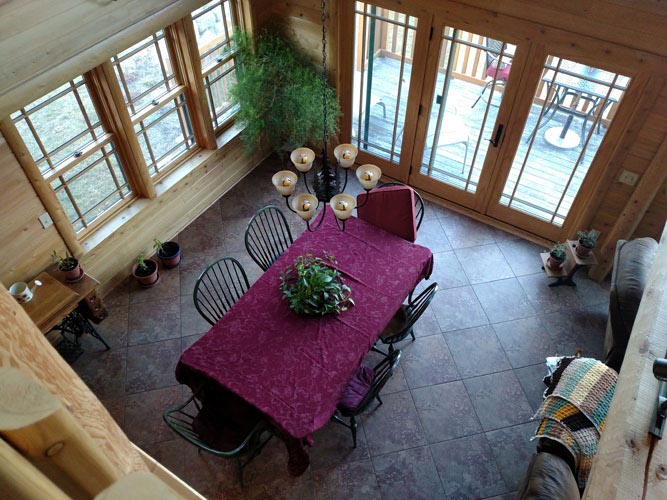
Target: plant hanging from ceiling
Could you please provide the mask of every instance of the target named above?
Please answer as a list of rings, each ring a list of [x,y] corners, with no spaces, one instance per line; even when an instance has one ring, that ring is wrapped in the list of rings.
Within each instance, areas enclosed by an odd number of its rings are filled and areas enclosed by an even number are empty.
[[[285,154],[298,147],[306,145],[321,147],[323,132],[323,92],[320,72],[310,58],[285,36],[273,31],[264,31],[253,40],[247,33],[239,31],[234,35],[239,52],[239,66],[237,72],[237,83],[231,90],[231,101],[239,106],[236,121],[243,129],[241,136],[248,154],[258,147],[263,138],[272,149],[284,158]],[[333,88],[327,84],[327,133],[333,135],[337,133],[340,108]]]

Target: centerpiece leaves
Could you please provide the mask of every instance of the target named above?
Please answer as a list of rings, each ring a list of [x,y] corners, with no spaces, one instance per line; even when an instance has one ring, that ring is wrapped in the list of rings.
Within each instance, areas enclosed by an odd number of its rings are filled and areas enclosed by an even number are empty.
[[[331,313],[339,314],[354,304],[351,294],[351,289],[344,284],[340,272],[332,266],[338,264],[334,256],[325,253],[323,257],[315,257],[309,253],[296,258],[293,264],[286,269],[281,276],[280,290],[283,294],[283,298],[289,302],[289,307],[298,314],[311,315],[323,315]]]

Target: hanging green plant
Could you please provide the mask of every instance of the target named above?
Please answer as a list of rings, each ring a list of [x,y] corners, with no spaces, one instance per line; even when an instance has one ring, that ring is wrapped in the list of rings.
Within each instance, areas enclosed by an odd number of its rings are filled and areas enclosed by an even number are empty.
[[[354,305],[350,288],[344,284],[340,272],[331,266],[336,264],[335,256],[325,253],[324,258],[314,257],[311,253],[296,258],[293,264],[286,269],[281,276],[280,290],[283,294],[283,298],[289,302],[289,307],[298,314],[313,315],[323,315],[334,312],[338,314]]]
[[[237,82],[230,90],[232,103],[239,105],[235,121],[243,128],[241,136],[248,154],[258,147],[262,139],[276,152],[282,156],[296,148],[307,145],[321,147],[323,135],[323,94],[321,73],[308,56],[300,51],[292,41],[278,33],[264,30],[254,41],[254,51],[252,38],[246,32],[236,31],[235,38],[239,55],[239,63],[237,71]],[[327,131],[331,136],[337,133],[340,108],[333,88],[327,84]]]

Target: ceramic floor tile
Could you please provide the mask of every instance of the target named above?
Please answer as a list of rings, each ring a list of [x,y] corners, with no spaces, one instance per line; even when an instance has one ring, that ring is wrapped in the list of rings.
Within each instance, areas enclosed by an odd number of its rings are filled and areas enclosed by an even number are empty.
[[[475,435],[430,445],[433,457],[448,498],[457,499],[477,499],[505,493],[509,490],[505,484],[499,469],[493,456],[488,442],[484,434]]]
[[[511,367],[504,350],[497,338],[491,325],[484,326],[447,333],[445,337],[461,377],[466,378],[510,369]]]
[[[108,345],[113,348],[123,347],[127,346],[129,306],[117,306],[113,308],[109,307],[109,316],[99,323],[92,325],[101,337],[102,336]],[[82,343],[85,342],[83,346],[84,350],[102,350],[106,348],[100,341],[89,335],[84,335],[81,339]]]
[[[554,282],[551,278],[549,280],[543,272],[541,273],[520,276],[518,280],[535,310],[541,313],[547,313],[562,310],[569,310],[581,308],[582,303],[574,288],[567,286],[549,287],[548,285]]]
[[[460,380],[448,383],[421,388],[412,390],[412,395],[428,442],[433,443],[452,439],[482,432],[482,429],[464,385]]]
[[[406,391],[382,396],[383,404],[378,406],[373,404],[369,410],[363,414],[361,418],[371,456],[376,456],[427,444],[410,392]]]
[[[175,373],[175,368],[181,353],[181,338],[134,346],[127,347],[127,372],[125,386],[125,392],[129,394],[162,388],[176,384]]]
[[[542,263],[540,253],[546,250],[544,247],[522,239],[515,239],[498,243],[499,248],[505,257],[509,265],[516,276],[538,273],[541,272]]]
[[[129,318],[128,345],[135,345],[175,338],[179,338],[181,334],[180,321],[180,300],[174,298],[136,304],[132,303],[129,308]]]
[[[407,382],[410,388],[420,387],[452,381],[460,378],[457,369],[447,345],[441,334],[425,337],[421,337],[401,349],[402,353],[400,362]]]
[[[438,291],[431,304],[433,310],[439,325],[442,332],[446,332],[479,326],[490,323],[472,287],[468,286],[455,288]]]
[[[545,328],[556,344],[557,355],[573,355],[580,350],[583,356],[601,359],[603,354],[603,345],[606,324],[602,321],[593,319],[590,312],[583,310],[562,311],[548,314],[540,315],[540,319]]]
[[[220,205],[216,202],[179,234],[179,241],[183,249],[184,257],[189,257],[199,254],[210,254],[215,252],[224,245],[222,216],[221,212]]]
[[[543,400],[543,396],[544,392],[547,387],[543,381],[544,377],[547,373],[546,363],[541,363],[524,367],[515,370],[515,374],[519,381],[533,410],[537,411]]]
[[[181,351],[183,352],[192,345],[204,335],[202,334],[197,334],[193,335],[187,336],[181,338]]]
[[[430,306],[422,315],[418,321],[414,324],[413,331],[416,337],[421,337],[433,335],[441,333],[440,328],[434,313]]]
[[[440,290],[468,285],[469,281],[453,250],[446,252],[434,253],[434,268],[429,282],[437,282]]]
[[[424,202],[425,206],[424,213],[424,220],[428,220],[438,218],[438,219],[448,217],[454,213],[453,211],[445,207],[441,206],[434,202],[429,201],[425,199]]]
[[[502,323],[494,323],[493,328],[513,367],[517,368],[542,362],[549,356],[555,356],[558,347],[537,317],[531,317]]]
[[[165,270],[161,265],[158,270],[159,278],[158,282],[153,286],[149,288],[144,288],[140,286],[136,280],[132,281],[129,287],[129,296],[130,304],[135,304],[154,301],[164,299],[170,299],[180,296],[180,277],[178,268]]]
[[[441,223],[449,240],[452,248],[456,249],[481,245],[495,242],[495,231],[492,227],[460,214],[453,213],[448,217],[441,219]]]
[[[224,219],[223,223],[223,246],[225,254],[228,254],[238,252],[246,252],[244,237],[245,237],[245,230],[250,218],[239,218]]]
[[[575,280],[577,285],[574,289],[576,294],[580,299],[584,306],[590,306],[600,304],[609,305],[610,280],[606,280],[600,283],[592,280],[586,276],[585,272],[580,271],[581,274],[577,274]]]
[[[336,422],[331,421],[313,435],[315,445],[309,450],[310,460],[312,470],[316,470],[365,459],[370,457],[363,428],[360,422],[357,428],[357,448],[353,447],[352,435],[350,429]],[[347,422],[349,419],[342,418]]]
[[[454,251],[471,284],[480,283],[514,277],[514,274],[496,243],[478,246],[463,248]]]
[[[398,452],[373,458],[373,464],[377,480],[383,500],[403,500],[408,498],[412,500],[445,500],[445,496],[440,479],[428,447],[421,447]]]
[[[533,410],[528,402],[521,386],[512,370],[463,380],[476,412],[484,430],[487,431],[509,426],[521,424],[529,421],[533,414]]]
[[[130,283],[135,279],[128,275],[123,281],[119,283],[102,298],[106,306],[110,309],[118,307],[127,307],[129,304],[129,289]]]
[[[532,454],[536,452],[536,442],[529,439],[534,436],[537,425],[536,421],[518,425],[485,433],[506,485],[511,490],[517,489],[526,472],[531,459]]]
[[[380,499],[381,497],[372,464],[370,459],[359,461],[341,465],[336,467],[314,471],[313,475],[317,490],[317,500],[357,500]]]
[[[219,496],[213,497],[207,497],[223,500],[314,500],[317,498],[316,493],[316,486],[314,481],[310,474],[295,478],[289,477],[269,478],[269,481],[264,483],[246,482],[245,488],[236,487],[223,489],[218,491]]]
[[[530,303],[527,297],[516,278],[508,279],[474,285],[473,286],[474,291],[491,323],[506,321],[522,318],[535,315],[536,311]]]
[[[124,391],[127,357],[127,351],[125,347],[116,349],[95,351],[87,350],[75,361],[72,367],[92,391],[100,398],[111,398],[123,396]]]
[[[438,219],[433,219],[429,220],[423,220],[418,233],[416,243],[429,248],[434,253],[451,250],[452,248],[442,227]]]
[[[181,386],[172,386],[155,390],[125,396],[125,404],[123,429],[132,442],[141,447],[145,445],[174,439],[175,434],[163,421],[162,415],[165,410],[176,406],[184,402]]]
[[[220,251],[215,253],[190,256],[184,256],[179,271],[180,295],[192,297],[197,279],[208,266],[216,260],[225,256],[221,248]]]

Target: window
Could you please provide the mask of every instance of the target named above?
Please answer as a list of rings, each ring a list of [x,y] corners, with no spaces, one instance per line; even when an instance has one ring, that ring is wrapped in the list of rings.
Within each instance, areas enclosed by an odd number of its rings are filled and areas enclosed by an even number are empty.
[[[192,16],[200,55],[204,85],[213,123],[214,129],[218,130],[233,116],[237,109],[229,102],[229,89],[236,81],[236,51],[234,47],[232,38],[235,27],[239,26],[237,5],[235,0],[214,0],[193,12]]]
[[[104,130],[82,76],[80,76],[16,112],[11,117],[15,125],[45,180],[49,183],[63,207],[76,232],[81,232],[108,210],[129,199],[131,193],[129,185],[116,153],[113,135]]]
[[[177,74],[164,32],[162,30],[112,58],[112,62],[147,165],[152,176],[162,172],[166,166],[175,164],[178,159],[196,145],[191,125],[184,93],[185,88]]]

